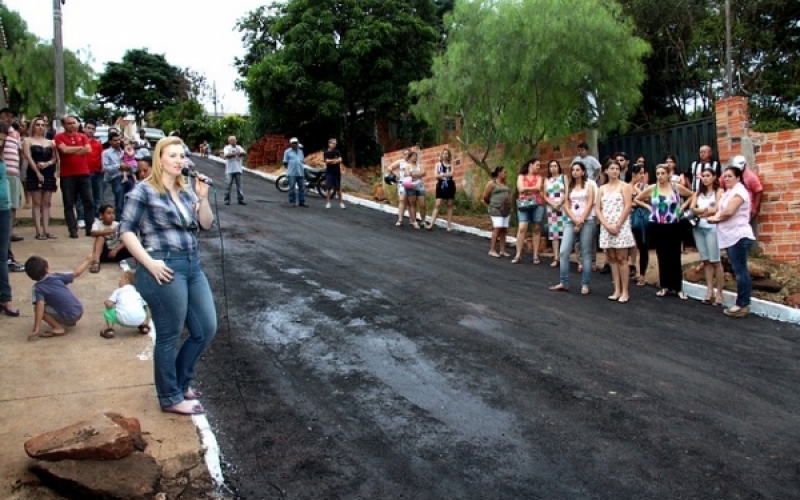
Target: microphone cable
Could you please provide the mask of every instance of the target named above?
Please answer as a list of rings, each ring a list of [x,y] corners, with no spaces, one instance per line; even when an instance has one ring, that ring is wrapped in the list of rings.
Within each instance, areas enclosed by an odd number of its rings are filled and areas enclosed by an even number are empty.
[[[225,266],[225,254],[222,222],[219,213],[217,190],[212,184],[210,187],[214,200],[214,213],[219,236],[220,248],[220,271],[222,280],[225,329],[227,333],[227,345],[232,359],[237,360],[235,349],[231,339],[232,330],[230,321],[227,284]],[[258,445],[255,445],[254,452],[254,456],[258,471],[264,481],[279,493],[281,499],[286,499],[286,494],[278,485],[269,480],[264,471],[259,451]],[[234,369],[232,375],[236,389],[247,419],[251,422],[256,422],[247,404],[247,399],[243,396],[242,388],[238,374],[238,370]],[[227,485],[222,484],[224,488],[230,491]]]

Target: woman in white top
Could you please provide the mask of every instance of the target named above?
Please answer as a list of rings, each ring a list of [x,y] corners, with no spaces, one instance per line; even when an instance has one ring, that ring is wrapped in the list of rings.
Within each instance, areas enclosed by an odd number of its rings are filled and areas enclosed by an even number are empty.
[[[694,239],[704,267],[707,290],[707,296],[702,302],[706,304],[722,305],[723,301],[724,277],[724,272],[720,257],[720,252],[717,235],[717,229],[715,225],[708,222],[708,218],[716,213],[723,191],[720,187],[713,166],[703,170],[701,174],[701,184],[698,191],[694,195],[692,199],[692,208],[695,215],[699,217],[698,223],[693,229]],[[714,290],[716,285],[716,295]]]
[[[580,248],[582,283],[581,294],[586,295],[590,293],[589,286],[591,271],[592,252],[595,226],[595,221],[593,213],[596,197],[596,188],[594,183],[587,180],[585,165],[580,161],[574,161],[571,167],[571,176],[566,191],[566,202],[564,207],[567,217],[561,248],[560,263],[560,283],[549,288],[553,291],[569,291],[569,255],[576,237],[580,240]]]
[[[735,167],[728,167],[723,174],[723,178],[726,190],[720,199],[716,215],[708,218],[708,222],[717,224],[717,235],[720,249],[726,249],[737,282],[737,296],[735,305],[723,311],[726,316],[741,318],[749,314],[752,289],[752,283],[747,263],[750,248],[755,241],[754,233],[750,224],[750,210],[751,202],[749,193],[743,182],[742,171]]]
[[[403,185],[403,179],[409,176],[408,160],[411,154],[410,149],[405,149],[402,154],[402,158],[394,162],[387,168],[387,172],[394,174],[397,180],[398,204],[398,210],[396,226],[402,226],[404,214],[408,201],[405,189]],[[409,213],[411,210],[409,207]]]
[[[629,248],[635,247],[635,242],[631,228],[630,214],[632,209],[632,200],[631,187],[620,179],[621,165],[617,160],[610,160],[606,165],[607,182],[599,188],[597,211],[597,218],[600,225],[600,247],[605,249],[607,261],[611,268],[611,272],[614,285],[614,293],[607,298],[625,304],[629,299],[629,282],[630,272],[627,264]]]

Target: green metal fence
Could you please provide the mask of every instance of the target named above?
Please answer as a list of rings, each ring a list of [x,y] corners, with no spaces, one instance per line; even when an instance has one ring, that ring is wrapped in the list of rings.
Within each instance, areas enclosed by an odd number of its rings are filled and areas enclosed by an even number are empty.
[[[717,143],[716,126],[714,117],[682,123],[665,129],[643,133],[609,137],[598,142],[598,147],[601,160],[617,152],[626,152],[633,163],[638,155],[644,155],[646,159],[646,164],[650,173],[650,179],[654,180],[655,166],[663,161],[665,155],[673,155],[677,158],[679,171],[687,170],[692,162],[697,159],[699,148],[703,145],[710,145],[716,158]]]

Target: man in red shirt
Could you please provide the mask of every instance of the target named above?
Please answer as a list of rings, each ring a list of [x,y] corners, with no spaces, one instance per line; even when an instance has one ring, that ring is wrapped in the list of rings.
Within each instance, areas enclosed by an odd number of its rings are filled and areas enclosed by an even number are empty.
[[[95,211],[97,212],[102,204],[104,191],[104,177],[101,157],[103,150],[103,144],[98,141],[95,137],[96,125],[95,121],[88,121],[84,126],[84,130],[85,134],[89,140],[91,151],[87,158],[87,162],[90,173],[90,181]],[[99,217],[99,213],[93,213],[93,217]]]
[[[65,219],[71,238],[78,238],[78,227],[75,208],[76,201],[79,197],[84,206],[84,219],[86,236],[91,236],[90,232],[93,221],[94,207],[90,179],[90,173],[87,160],[92,151],[88,137],[78,132],[78,121],[76,117],[67,114],[62,120],[64,132],[56,134],[54,141],[58,151],[60,162],[60,186],[64,208]]]

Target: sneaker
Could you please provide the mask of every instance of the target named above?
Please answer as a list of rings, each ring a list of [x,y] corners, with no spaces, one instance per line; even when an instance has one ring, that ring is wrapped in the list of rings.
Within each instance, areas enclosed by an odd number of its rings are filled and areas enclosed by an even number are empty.
[[[344,203],[340,203],[340,208],[342,209],[346,209],[346,207]]]
[[[247,205],[247,203],[243,200],[242,200],[237,203],[240,205]]]
[[[24,272],[25,268],[24,264],[18,262],[10,259],[8,261],[8,270],[11,272]]]
[[[85,221],[83,220],[79,220],[78,223],[78,228],[83,229],[86,227]]]
[[[326,203],[326,204],[325,208],[328,209],[332,208],[331,207],[331,204],[330,203]]]

